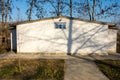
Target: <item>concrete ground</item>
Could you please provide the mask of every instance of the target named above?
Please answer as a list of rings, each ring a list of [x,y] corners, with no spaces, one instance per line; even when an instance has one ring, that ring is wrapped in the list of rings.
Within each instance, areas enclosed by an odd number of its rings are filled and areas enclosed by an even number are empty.
[[[73,57],[69,59],[66,60],[66,67],[65,80],[109,80],[98,68],[94,62],[91,58],[86,58],[80,57],[76,56],[78,57]]]
[[[65,75],[64,80],[109,80],[98,68],[94,62],[93,60],[97,60],[96,59],[100,60],[103,59],[101,60],[105,59],[120,60],[120,54],[117,54],[105,56],[42,56],[39,54],[21,54],[9,53],[5,53],[7,54],[2,54],[0,55],[0,59],[4,59],[15,58],[31,58],[35,59],[33,58],[48,59],[65,59],[66,67]]]

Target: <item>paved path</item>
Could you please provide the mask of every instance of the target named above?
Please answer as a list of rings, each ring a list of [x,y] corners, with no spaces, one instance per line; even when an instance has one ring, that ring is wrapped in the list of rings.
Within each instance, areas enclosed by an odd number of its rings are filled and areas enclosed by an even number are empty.
[[[88,58],[77,57],[73,57],[73,58],[65,60],[66,62],[65,80],[110,80],[105,76],[103,74],[98,68],[92,60]]]
[[[66,65],[65,77],[64,80],[110,80],[107,77],[102,74],[102,73],[95,64],[93,60],[98,59],[100,60],[107,59],[120,60],[120,54],[116,54],[107,56],[42,56],[39,54],[33,55],[35,54],[19,54],[9,53],[5,53],[7,54],[2,54],[0,55],[0,59],[4,59],[15,58],[33,58],[48,59],[65,59]]]
[[[66,67],[65,80],[109,80],[98,68],[95,64],[93,60],[103,60],[107,59],[116,60],[120,60],[120,54],[110,54],[112,55],[108,55],[104,56],[106,55],[102,56],[72,56],[68,59],[64,61],[66,61]]]

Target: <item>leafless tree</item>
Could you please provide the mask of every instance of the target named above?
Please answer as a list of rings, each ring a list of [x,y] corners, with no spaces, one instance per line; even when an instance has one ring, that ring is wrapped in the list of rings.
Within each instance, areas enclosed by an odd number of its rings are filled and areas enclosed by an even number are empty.
[[[2,46],[7,47],[4,45],[7,45],[7,42],[6,41],[8,37],[8,18],[11,18],[12,6],[12,0],[0,0],[1,6],[0,4],[1,8],[0,9],[1,15],[2,21],[1,19],[2,23],[2,29],[1,27],[2,31]]]
[[[29,6],[29,7],[26,12],[26,13],[28,17],[29,22],[30,21],[32,16],[32,13],[35,12],[37,13],[35,13],[37,17],[38,18],[40,19],[43,18],[45,14],[45,9],[44,11],[42,4],[45,2],[42,0],[26,0],[26,1]]]
[[[105,18],[110,18],[108,17],[113,16],[118,13],[120,14],[118,11],[117,13],[115,12],[119,7],[120,9],[120,6],[117,2],[116,0],[113,2],[114,1],[110,2],[112,3],[106,4],[112,0],[105,0],[107,1],[99,0],[85,0],[83,2],[77,1],[76,4],[75,8],[76,6],[76,11],[75,12],[80,15],[80,17],[88,19],[92,21],[97,20],[99,20]]]
[[[67,1],[63,0],[46,0],[44,1],[52,6],[52,8],[50,12],[52,15],[59,16],[63,14],[64,13],[65,13],[66,4],[64,3]]]
[[[72,0],[70,0],[70,17],[72,17]]]

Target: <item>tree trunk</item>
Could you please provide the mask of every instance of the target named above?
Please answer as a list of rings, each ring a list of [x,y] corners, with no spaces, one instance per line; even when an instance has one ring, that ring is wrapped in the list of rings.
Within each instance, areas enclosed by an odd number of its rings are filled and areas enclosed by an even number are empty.
[[[89,1],[87,0],[87,6],[88,4],[87,8],[89,17],[90,22],[92,19],[91,20],[91,15],[90,8]]]
[[[60,16],[60,0],[58,0],[57,5],[58,3],[58,8],[57,6],[58,10],[57,8],[58,12],[57,10],[57,16]]]
[[[28,16],[28,19],[30,22],[31,18],[32,10],[33,8],[34,0],[32,0],[30,4],[30,8]]]
[[[96,3],[96,0],[93,0],[92,12],[92,21],[94,21],[94,16]]]
[[[3,40],[5,35],[4,34],[4,0],[1,0],[2,6],[2,46],[4,46],[4,42],[3,44],[4,41]]]
[[[6,8],[5,11],[6,11],[5,18],[5,22],[4,29],[5,27],[4,35],[5,33],[5,38],[6,42],[5,40],[6,49],[8,44],[9,46],[8,41],[8,31],[7,26],[8,22],[7,24],[8,16],[9,12],[8,14],[10,4],[10,0],[7,0],[7,2],[5,8]]]
[[[8,15],[9,4],[10,0],[7,0],[6,9],[5,19],[5,23],[7,23]]]
[[[72,17],[72,0],[70,0],[70,17]]]

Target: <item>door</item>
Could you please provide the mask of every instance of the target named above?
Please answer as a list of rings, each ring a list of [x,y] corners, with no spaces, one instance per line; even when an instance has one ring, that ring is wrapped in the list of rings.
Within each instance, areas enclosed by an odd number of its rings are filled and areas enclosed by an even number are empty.
[[[120,30],[118,30],[117,37],[117,53],[120,53]]]

